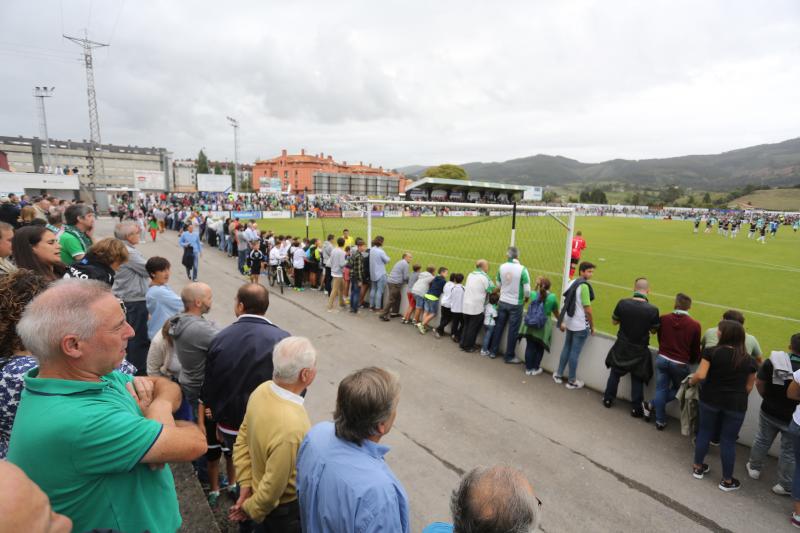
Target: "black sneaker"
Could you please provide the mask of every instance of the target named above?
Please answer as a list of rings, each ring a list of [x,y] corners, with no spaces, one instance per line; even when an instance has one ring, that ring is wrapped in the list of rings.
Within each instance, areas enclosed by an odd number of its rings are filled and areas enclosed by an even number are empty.
[[[656,422],[655,425],[656,429],[660,431],[663,431],[666,427],[666,423],[664,423]]]
[[[725,492],[729,492],[737,490],[742,486],[739,480],[735,478],[731,478],[730,482],[723,480],[719,483],[719,489]]]
[[[710,469],[709,466],[710,465],[703,463],[700,468],[693,467],[693,476],[697,479],[703,479],[705,474],[709,472]]]
[[[638,408],[634,407],[631,412],[631,417],[636,418],[643,418],[644,414],[640,407]]]
[[[613,400],[603,399],[602,402],[605,408],[611,408],[613,404]]]

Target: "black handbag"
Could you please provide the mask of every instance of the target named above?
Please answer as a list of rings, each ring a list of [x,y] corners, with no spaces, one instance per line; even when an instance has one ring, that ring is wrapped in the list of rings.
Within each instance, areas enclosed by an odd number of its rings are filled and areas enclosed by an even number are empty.
[[[184,249],[182,260],[181,262],[184,267],[189,268],[193,267],[194,263],[194,249],[190,246],[186,246]]]

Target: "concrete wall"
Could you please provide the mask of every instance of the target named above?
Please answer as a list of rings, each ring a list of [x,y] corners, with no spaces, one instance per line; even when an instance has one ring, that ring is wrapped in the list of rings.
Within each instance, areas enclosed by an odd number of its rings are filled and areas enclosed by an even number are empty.
[[[603,393],[610,371],[605,365],[605,358],[615,339],[603,334],[596,334],[587,340],[581,353],[577,373],[578,379],[585,382],[585,387]],[[740,432],[739,443],[749,447],[752,443],[757,429],[762,398],[754,387],[748,399],[749,403],[746,417]],[[557,369],[564,338],[564,334],[554,327],[551,351],[545,353],[541,366],[550,373]],[[631,400],[630,379],[626,376],[620,382],[617,399]],[[667,406],[667,415],[676,419],[672,424],[679,424],[680,413],[679,405],[676,400]],[[650,400],[655,397],[655,374],[645,389],[645,399]],[[516,344],[516,355],[524,361],[525,341]],[[777,457],[779,451],[779,439],[776,440],[769,454]],[[401,313],[405,313],[408,303],[405,295],[401,301]],[[505,347],[507,333],[504,333],[500,346]],[[600,408],[602,405],[598,399],[597,405],[592,407]],[[483,337],[480,333],[477,343]],[[652,349],[653,358],[657,355]],[[433,320],[438,324],[438,318]],[[617,404],[614,408],[620,408]]]

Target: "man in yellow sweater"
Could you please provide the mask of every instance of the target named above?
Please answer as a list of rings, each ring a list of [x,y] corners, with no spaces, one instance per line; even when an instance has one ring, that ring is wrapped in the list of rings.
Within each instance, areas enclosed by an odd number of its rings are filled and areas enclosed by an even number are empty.
[[[278,343],[273,350],[274,378],[258,386],[250,397],[234,448],[234,462],[241,491],[238,501],[230,508],[229,519],[241,522],[256,522],[251,531],[269,533],[301,533],[296,484],[296,459],[299,448],[311,424],[303,405],[304,399],[300,394],[310,386],[316,376],[316,351],[308,339],[301,337],[288,337]]]

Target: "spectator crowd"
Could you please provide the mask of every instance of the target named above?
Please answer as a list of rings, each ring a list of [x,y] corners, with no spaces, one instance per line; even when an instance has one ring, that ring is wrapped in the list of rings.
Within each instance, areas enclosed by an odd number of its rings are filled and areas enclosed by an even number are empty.
[[[395,317],[438,339],[450,337],[464,351],[523,365],[527,376],[539,376],[544,352],[550,350],[555,327],[565,333],[554,381],[572,390],[585,386],[578,376],[581,350],[594,331],[594,265],[574,256],[577,276],[560,295],[545,276],[531,277],[519,249],[511,246],[493,276],[488,260],[478,259],[471,273],[452,273],[444,266],[414,264],[410,250],[393,262],[380,235],[368,243],[347,233],[310,240],[259,231],[255,222],[226,221],[215,228],[194,212],[136,203],[125,208],[111,238],[94,238],[95,208],[38,196],[10,217],[18,198],[3,204],[0,230],[0,469],[2,531],[175,531],[182,522],[170,463],[191,462],[209,485],[209,503],[214,507],[225,492],[234,502],[228,515],[245,532],[410,531],[408,492],[383,459],[390,449],[381,442],[393,428],[401,395],[400,376],[377,366],[352,371],[338,385],[332,420],[312,425],[303,404],[317,377],[318,350],[309,339],[295,336],[267,318],[271,293],[258,280],[262,266],[271,277],[278,266],[285,269],[296,290],[315,289],[326,294],[328,311],[371,312],[386,323]],[[800,526],[800,333],[791,337],[785,350],[764,354],[756,338],[744,330],[745,316],[732,309],[706,332],[690,314],[692,298],[679,292],[673,308],[663,313],[649,301],[650,281],[642,277],[633,281],[631,296],[618,302],[611,317],[620,328],[605,361],[610,373],[601,404],[613,408],[620,380],[630,375],[633,397],[631,415],[666,428],[666,404],[680,399],[682,431],[696,438],[691,474],[701,480],[712,471],[705,459],[711,444],[721,447],[720,491],[731,492],[742,485],[733,475],[737,439],[754,385],[762,396],[758,431],[745,466],[749,477],[759,479],[771,443],[781,435],[781,452],[775,494],[794,497],[791,523]],[[473,469],[464,475],[451,498],[452,523],[431,523],[425,532],[534,531],[541,522],[542,504],[529,480],[515,468],[498,465]],[[198,280],[198,260],[205,244],[227,252],[250,279],[235,294],[233,322],[223,329],[206,317],[215,301],[212,287]],[[152,240],[168,228],[177,228],[188,282],[178,294],[170,288],[171,262],[162,256],[146,258],[138,248],[150,218]],[[656,376],[656,395],[645,400],[644,385]],[[654,334],[659,346],[654,360],[649,348]],[[516,356],[517,343],[525,341],[524,358]],[[23,217],[25,207],[33,208],[32,218]]]

